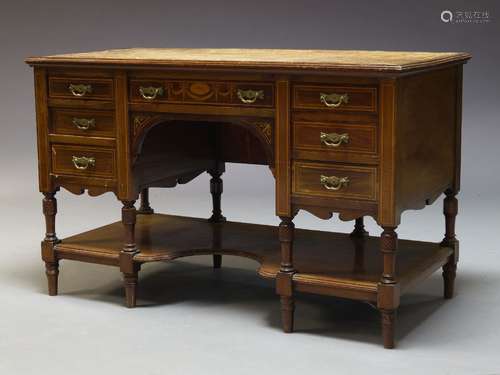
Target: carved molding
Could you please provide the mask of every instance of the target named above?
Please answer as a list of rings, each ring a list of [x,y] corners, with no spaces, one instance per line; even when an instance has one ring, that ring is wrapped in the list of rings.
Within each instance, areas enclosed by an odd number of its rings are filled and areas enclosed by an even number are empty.
[[[169,188],[177,186],[179,184],[185,184],[189,182],[200,175],[206,171],[204,170],[200,170],[198,171],[192,172],[177,176],[171,177],[156,181],[140,188],[149,187],[165,187]]]
[[[85,193],[86,190],[88,194],[88,195],[93,197],[101,195],[107,192],[113,192],[114,194],[114,191],[110,189],[105,187],[95,186],[84,186],[77,184],[63,183],[58,185],[58,187],[61,187],[70,192],[76,195],[81,195]]]
[[[342,221],[351,221],[363,216],[369,216],[373,217],[374,216],[365,212],[345,210],[336,210],[329,208],[325,207],[307,206],[299,206],[295,208],[298,210],[302,210],[306,211],[319,218],[325,220],[331,219],[334,214],[338,214],[338,218]]]

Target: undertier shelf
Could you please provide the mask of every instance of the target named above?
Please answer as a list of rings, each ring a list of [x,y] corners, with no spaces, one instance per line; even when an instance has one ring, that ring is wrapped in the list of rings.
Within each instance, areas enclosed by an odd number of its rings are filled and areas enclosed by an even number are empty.
[[[260,262],[259,275],[268,278],[275,278],[280,266],[280,250],[277,226],[272,226],[232,222],[214,224],[204,219],[160,214],[137,215],[136,234],[136,242],[140,251],[133,259],[140,263],[171,260],[192,255],[215,254],[224,254],[248,257]],[[379,237],[352,238],[347,234],[300,229],[296,229],[293,246],[294,266],[297,271],[294,275],[294,285],[297,290],[364,300],[376,300],[378,284],[382,271],[382,260]],[[59,259],[69,259],[113,265],[119,265],[119,254],[123,245],[124,231],[121,221],[64,239],[54,248]],[[429,275],[443,265],[452,252],[452,248],[442,247],[437,243],[403,240],[399,240],[397,258],[397,275],[403,292],[415,282]]]

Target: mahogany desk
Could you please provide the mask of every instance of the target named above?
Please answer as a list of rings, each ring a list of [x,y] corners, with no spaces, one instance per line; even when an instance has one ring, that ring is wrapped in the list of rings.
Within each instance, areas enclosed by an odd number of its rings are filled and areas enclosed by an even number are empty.
[[[460,179],[460,156],[462,68],[471,55],[463,53],[209,49],[129,49],[28,58],[27,63],[34,66],[36,101],[40,191],[44,194],[43,209],[46,220],[46,235],[41,245],[50,295],[57,295],[58,260],[67,259],[117,266],[123,274],[127,307],[135,307],[138,272],[142,263],[169,260],[194,254],[213,254],[214,268],[220,268],[222,254],[242,255],[260,261],[259,275],[276,280],[276,289],[281,301],[283,330],[293,331],[294,291],[306,292],[374,302],[381,312],[384,347],[393,348],[395,316],[401,294],[442,266],[445,298],[452,298],[459,249],[454,230]],[[222,175],[226,161],[268,165],[276,181],[276,214],[282,219],[279,227],[229,222],[221,214]],[[56,192],[62,187],[78,195],[86,191],[92,196],[112,191],[123,204],[122,221],[61,240],[55,236]],[[149,187],[170,187],[187,182],[206,171],[212,176],[210,187],[214,211],[209,220],[153,213],[148,200]],[[445,238],[439,243],[398,240],[396,232],[403,210],[420,209],[436,200],[444,192]],[[354,232],[349,234],[294,229],[293,218],[302,209],[326,220],[337,212],[342,220],[355,220]],[[362,217],[371,215],[383,229],[380,240],[365,233]],[[140,209],[133,206],[140,196]]]

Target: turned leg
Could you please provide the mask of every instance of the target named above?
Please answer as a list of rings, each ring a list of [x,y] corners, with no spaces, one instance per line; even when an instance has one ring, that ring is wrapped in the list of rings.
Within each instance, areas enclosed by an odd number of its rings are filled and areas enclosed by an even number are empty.
[[[395,231],[396,227],[383,227],[383,231],[381,237],[381,251],[383,258],[383,272],[378,287],[378,307],[381,313],[383,338],[385,348],[394,348],[396,310],[399,305],[399,299],[400,295],[399,284],[396,279],[396,268],[397,236]]]
[[[283,332],[289,333],[293,331],[294,323],[294,311],[295,307],[293,295],[293,275],[295,272],[293,265],[293,247],[294,225],[291,217],[281,217],[281,222],[279,226],[279,236],[281,252],[281,259],[280,270],[277,275],[276,284],[277,292],[280,296],[282,321]]]
[[[145,188],[141,190],[140,197],[140,207],[137,212],[139,214],[153,214],[154,212],[150,205],[149,196],[149,188]]]
[[[350,233],[351,237],[363,237],[368,236],[368,232],[365,230],[364,223],[364,218],[362,217],[360,217],[355,220],[355,225],[354,230]]]
[[[448,259],[447,263],[443,266],[444,292],[444,298],[451,299],[454,294],[454,281],[455,283],[457,265],[459,252],[459,244],[455,234],[455,221],[458,211],[458,203],[455,192],[451,190],[445,192],[446,196],[444,200],[443,211],[445,218],[445,236],[441,244],[441,246],[449,247],[453,249],[453,252]]]
[[[365,240],[369,233],[365,230],[363,217],[360,217],[355,220],[355,225],[354,229],[350,234],[351,240],[353,241],[355,253],[354,256],[354,265],[353,272],[358,273],[364,272],[364,256]]]
[[[217,163],[217,167],[207,172],[211,175],[210,186],[210,190],[212,197],[213,208],[212,215],[209,219],[210,222],[215,223],[222,223],[227,219],[222,215],[221,204],[221,196],[223,192],[223,182],[220,176],[225,172],[225,167],[224,163]],[[218,254],[213,254],[213,267],[216,269],[220,268],[222,263],[222,255]]]
[[[123,205],[122,210],[122,221],[125,233],[125,239],[123,248],[120,254],[120,269],[123,275],[126,299],[126,306],[130,308],[136,306],[136,291],[138,279],[138,273],[140,265],[134,261],[134,257],[139,251],[136,245],[135,236],[136,210],[134,206],[135,201],[122,201]]]
[[[57,295],[58,289],[59,263],[55,253],[54,248],[58,241],[55,230],[55,219],[57,211],[57,202],[55,196],[55,192],[44,193],[43,206],[43,213],[45,217],[46,229],[45,237],[41,244],[42,258],[45,262],[46,274],[48,282],[48,293],[51,297]]]

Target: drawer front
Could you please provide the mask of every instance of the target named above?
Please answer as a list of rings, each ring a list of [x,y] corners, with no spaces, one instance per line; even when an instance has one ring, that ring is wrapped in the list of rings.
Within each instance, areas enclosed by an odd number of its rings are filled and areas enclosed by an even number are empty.
[[[258,83],[206,81],[184,81],[162,80],[134,80],[130,80],[129,89],[130,100],[133,102],[161,102],[181,104],[206,104],[237,105],[253,107],[272,107],[274,104],[274,89],[272,83]]]
[[[116,136],[115,129],[114,113],[110,111],[82,110],[53,110],[51,116],[52,130],[53,134],[105,137],[113,138]]]
[[[370,87],[330,86],[320,85],[295,85],[293,89],[293,108],[298,109],[320,109],[338,112],[347,111],[376,112],[377,108],[377,89]]]
[[[78,99],[105,100],[109,101],[113,99],[113,80],[111,79],[86,78],[58,77],[49,77],[49,97],[53,98],[74,99]]]
[[[56,144],[52,146],[52,172],[57,175],[61,174],[66,175],[84,176],[93,177],[106,177],[110,178],[115,176],[115,150],[107,148],[88,147],[69,145],[58,145]]]
[[[376,200],[377,194],[377,167],[354,166],[299,162],[295,162],[293,170],[293,186],[292,190],[293,194],[352,199],[367,200]]]
[[[358,154],[377,155],[377,129],[375,125],[341,124],[325,123],[295,122],[293,128],[293,144],[294,150],[321,152],[322,160],[328,160],[335,161],[344,154],[349,154],[353,153]]]

